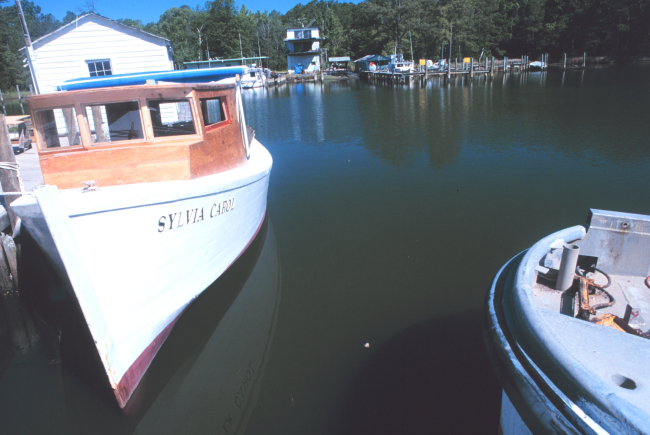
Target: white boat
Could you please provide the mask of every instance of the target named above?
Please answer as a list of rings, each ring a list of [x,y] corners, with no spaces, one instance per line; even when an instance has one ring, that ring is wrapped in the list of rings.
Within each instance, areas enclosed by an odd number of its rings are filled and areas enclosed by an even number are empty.
[[[389,64],[389,71],[392,73],[409,73],[415,71],[414,66],[413,68],[413,63],[409,61],[400,61],[402,62],[397,62]]]
[[[108,433],[113,434],[144,434],[213,433],[244,434],[250,414],[255,410],[271,348],[281,300],[281,274],[279,256],[271,222],[268,215],[257,236],[238,260],[191,304],[176,325],[155,359],[123,412],[115,412],[115,404],[105,400],[107,387],[103,383],[91,381],[104,376],[101,364],[92,364],[94,349],[80,346],[68,346],[63,349],[61,359],[66,369],[62,374],[67,412],[72,432],[80,434]],[[83,323],[77,317],[64,319],[62,342],[81,342]],[[78,371],[91,371],[85,381],[79,380]]]
[[[246,127],[239,89],[233,85],[166,84],[148,84],[37,95],[29,99],[45,186],[13,202],[11,206],[77,299],[120,407],[125,406],[156,353],[187,306],[240,256],[260,229],[266,212],[268,184],[272,163],[271,156]]]
[[[500,434],[650,434],[650,370],[647,365],[650,358],[650,326],[646,321],[650,316],[650,216],[599,210],[592,210],[587,227],[576,226],[549,235],[512,259],[499,271],[493,282],[487,301],[484,319],[484,337],[491,361],[503,389]]]
[[[242,89],[248,89],[262,87],[266,86],[267,78],[262,68],[252,67],[245,67],[244,71],[241,76],[240,83]],[[217,83],[224,84],[235,84],[235,78],[227,78],[217,81]]]
[[[534,61],[529,63],[529,70],[532,71],[539,71],[543,70],[547,68],[547,66],[546,62],[538,61]]]

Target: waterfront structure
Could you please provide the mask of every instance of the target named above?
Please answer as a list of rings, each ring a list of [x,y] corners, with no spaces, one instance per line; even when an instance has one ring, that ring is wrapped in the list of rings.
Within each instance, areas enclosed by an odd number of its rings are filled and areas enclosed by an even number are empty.
[[[484,318],[484,336],[490,359],[503,389],[500,432],[505,435],[524,434],[607,434],[650,433],[650,392],[646,386],[650,355],[649,326],[647,322],[650,297],[650,216],[591,209],[588,228],[579,225],[551,234],[511,259],[496,275],[489,293]]]
[[[318,27],[296,27],[294,28],[287,28],[287,36],[284,40],[287,50],[287,54],[288,70],[290,74],[297,71],[296,66],[298,66],[298,70],[310,73],[320,70],[321,66],[320,55],[320,42],[323,38],[319,37],[319,31]]]
[[[377,69],[384,66],[388,66],[392,60],[387,57],[379,55],[368,55],[354,61],[355,67],[355,72],[370,71],[372,70],[370,63],[372,63]]]
[[[155,84],[155,80],[183,82],[203,73],[206,82],[243,72],[244,66],[195,71],[173,71],[155,74],[151,81],[141,74],[99,77],[69,82],[66,92],[34,96],[29,100],[45,185],[11,203],[11,207],[56,270],[63,283],[78,302],[119,405],[125,407],[143,375],[173,327],[189,304],[239,257],[260,230],[266,214],[268,183],[273,160],[246,125],[239,87],[232,85],[181,83]],[[128,225],[124,238],[110,228],[121,223]]]
[[[169,40],[129,26],[93,13],[87,13],[52,32],[32,42],[32,48],[24,47],[20,51],[28,60],[31,74],[37,93],[48,93],[55,92],[58,85],[67,80],[78,78],[141,72],[173,70],[172,48]]]

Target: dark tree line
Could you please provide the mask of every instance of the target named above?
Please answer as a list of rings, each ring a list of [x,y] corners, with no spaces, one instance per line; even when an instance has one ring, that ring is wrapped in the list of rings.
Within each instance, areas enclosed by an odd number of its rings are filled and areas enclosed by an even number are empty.
[[[269,56],[263,65],[274,70],[286,69],[285,37],[286,27],[304,24],[318,26],[325,40],[321,47],[326,48],[329,56],[349,55],[353,59],[369,54],[384,54],[401,53],[406,57],[436,59],[442,55],[449,57],[449,42],[452,35],[451,56],[518,56],[526,54],[535,59],[542,53],[548,53],[557,60],[563,53],[577,57],[585,51],[591,56],[605,56],[612,60],[623,62],[650,55],[650,0],[366,0],[356,5],[329,0],[314,0],[306,4],[298,4],[285,14],[274,11],[252,11],[236,4],[234,0],[214,0],[193,8],[185,5],[167,10],[157,21],[145,24],[125,17],[120,22],[169,39],[174,49],[174,61],[178,68],[186,62],[218,57],[225,58]],[[24,87],[30,80],[19,50],[25,43],[15,6],[5,0],[5,6],[0,9],[0,88]],[[73,20],[84,11],[68,12],[62,21],[41,13],[40,7],[28,0],[22,0],[23,10],[33,40]]]

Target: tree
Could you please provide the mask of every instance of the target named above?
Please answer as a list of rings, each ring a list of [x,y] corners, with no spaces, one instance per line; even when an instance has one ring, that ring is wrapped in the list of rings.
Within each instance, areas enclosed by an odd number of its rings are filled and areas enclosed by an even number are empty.
[[[32,81],[28,69],[23,67],[23,56],[19,51],[25,44],[23,32],[15,5],[0,8],[0,88],[9,89],[18,85],[24,88]],[[29,0],[22,0],[21,5],[29,32],[32,40],[35,40],[59,27],[61,23],[50,14],[45,15],[41,13],[41,8]]]

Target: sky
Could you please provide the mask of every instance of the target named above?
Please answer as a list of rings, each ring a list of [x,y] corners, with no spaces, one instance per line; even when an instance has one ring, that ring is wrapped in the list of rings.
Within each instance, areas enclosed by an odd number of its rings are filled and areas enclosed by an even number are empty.
[[[114,19],[128,18],[141,21],[145,24],[158,21],[159,18],[166,10],[184,5],[194,8],[198,4],[204,5],[205,1],[189,0],[152,0],[148,1],[136,0],[96,0],[96,12],[106,17]],[[87,0],[32,0],[36,5],[40,6],[44,14],[51,13],[57,20],[62,20],[67,11],[75,12],[76,8],[85,4]],[[306,4],[310,0],[276,0],[272,1],[256,0],[236,0],[239,9],[243,3],[251,11],[276,10],[284,14],[298,3]],[[361,0],[346,0],[357,3]],[[8,2],[2,5],[7,6]]]

